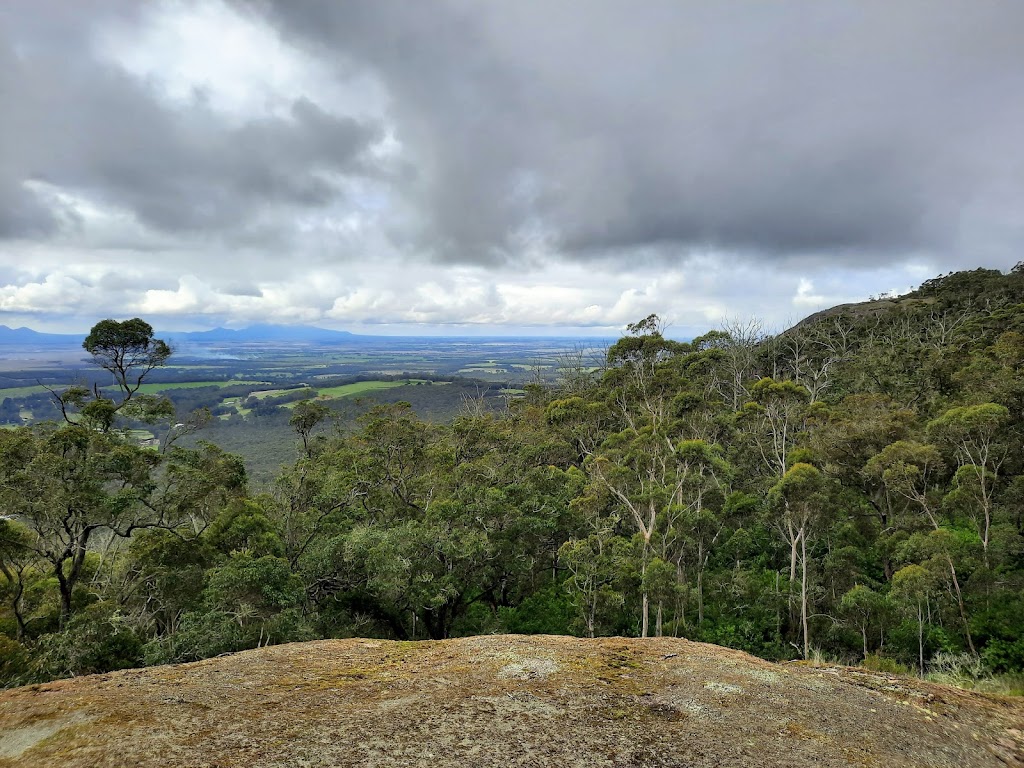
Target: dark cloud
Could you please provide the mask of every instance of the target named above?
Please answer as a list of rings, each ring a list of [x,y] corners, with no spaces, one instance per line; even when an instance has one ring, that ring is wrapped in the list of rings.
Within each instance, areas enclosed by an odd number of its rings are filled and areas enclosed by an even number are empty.
[[[963,0],[888,2],[682,2],[678,0],[479,3],[466,0],[414,4],[398,0],[350,3],[270,0],[240,4],[261,9],[284,32],[345,70],[360,66],[378,75],[392,96],[397,133],[418,173],[401,191],[422,217],[418,245],[446,259],[483,261],[504,258],[533,236],[582,256],[635,247],[663,247],[674,254],[709,246],[767,255],[829,252],[882,262],[904,253],[926,251],[941,257],[970,246],[976,259],[1001,249],[998,242],[962,242],[959,217],[966,206],[1012,209],[1024,202],[1024,99],[1023,4],[1007,0]]]
[[[259,287],[254,284],[247,282],[235,281],[237,282],[227,282],[216,286],[222,293],[233,296],[250,297],[260,298],[263,294]]]
[[[0,238],[43,239],[78,226],[75,210],[56,190],[125,210],[176,244],[216,241],[230,247],[277,252],[300,241],[298,219],[349,200],[413,259],[428,255],[441,262],[497,264],[551,252],[630,267],[656,259],[679,261],[709,250],[765,260],[783,268],[832,260],[876,266],[923,253],[936,262],[1016,261],[1024,197],[1024,61],[1024,3],[1008,0],[963,0],[732,2],[570,0],[509,2],[372,0],[228,0],[246,15],[260,14],[290,42],[332,66],[340,81],[364,75],[381,85],[388,101],[380,120],[353,117],[328,101],[296,95],[288,115],[227,120],[200,91],[187,103],[164,100],[154,82],[129,74],[97,53],[93,31],[113,22],[129,29],[144,23],[152,5],[96,0],[88,9],[56,0],[7,0],[0,13]],[[312,240],[327,260],[364,252],[371,241],[327,227]],[[352,179],[371,181],[384,202],[348,199]],[[141,250],[151,232],[100,233]],[[377,149],[390,131],[398,142],[398,156],[383,159]]]
[[[0,239],[13,238],[27,238],[52,234],[57,228],[58,223],[55,215],[38,197],[33,191],[9,179],[0,178]]]

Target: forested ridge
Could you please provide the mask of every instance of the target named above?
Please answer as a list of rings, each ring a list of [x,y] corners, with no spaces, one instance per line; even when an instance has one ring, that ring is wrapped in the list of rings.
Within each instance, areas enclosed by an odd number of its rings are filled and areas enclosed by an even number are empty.
[[[75,388],[57,393],[65,421],[0,432],[0,684],[10,685],[130,666],[192,660],[266,644],[331,637],[438,638],[496,632],[687,637],[737,648],[771,659],[805,658],[817,653],[878,667],[926,670],[952,662],[999,674],[1024,670],[1024,264],[1007,274],[983,269],[937,277],[910,294],[822,312],[782,334],[767,336],[756,323],[735,323],[686,343],[666,339],[656,315],[633,323],[600,364],[567,355],[558,386],[532,385],[501,414],[471,402],[446,426],[423,421],[404,403],[377,406],[346,433],[332,428],[329,410],[312,400],[298,404],[291,419],[301,454],[265,493],[250,492],[241,461],[209,443],[186,449],[175,440],[202,427],[203,418],[175,415],[159,397],[138,394],[141,378],[170,354],[142,320],[96,325],[85,349],[119,380],[119,399]],[[139,448],[118,426],[127,418],[167,425],[162,450]]]

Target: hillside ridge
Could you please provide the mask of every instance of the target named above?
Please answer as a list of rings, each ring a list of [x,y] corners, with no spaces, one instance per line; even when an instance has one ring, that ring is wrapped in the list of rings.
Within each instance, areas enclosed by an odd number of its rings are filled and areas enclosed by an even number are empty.
[[[790,329],[805,328],[832,317],[843,316],[856,320],[881,317],[894,312],[936,308],[943,309],[957,308],[962,309],[990,310],[994,307],[1017,304],[1024,301],[1024,261],[1006,273],[993,269],[981,268],[948,273],[925,281],[915,289],[900,295],[883,294],[864,301],[843,303],[814,312],[801,319]]]

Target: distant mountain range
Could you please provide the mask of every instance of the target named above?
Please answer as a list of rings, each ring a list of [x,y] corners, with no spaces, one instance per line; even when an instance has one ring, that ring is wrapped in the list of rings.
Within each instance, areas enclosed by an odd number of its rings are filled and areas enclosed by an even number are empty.
[[[309,326],[284,326],[259,324],[242,329],[216,328],[208,331],[190,332],[156,332],[156,337],[171,342],[226,343],[286,342],[293,343],[312,343],[351,342],[366,338],[344,331],[336,331]],[[41,333],[25,327],[13,328],[0,324],[0,346],[39,347],[80,347],[85,334],[57,334]]]
[[[183,332],[156,330],[155,337],[166,341],[186,355],[190,345],[256,344],[261,343],[275,344],[348,345],[403,344],[422,337],[364,335],[309,326],[259,324],[240,329],[216,328],[205,331]],[[80,350],[86,333],[66,334],[43,333],[25,327],[13,328],[0,324],[0,359],[6,349],[23,353],[41,350],[69,351]],[[549,342],[558,338],[575,341],[580,337],[568,336],[545,337]],[[493,338],[507,341],[514,337],[496,334]],[[487,337],[473,335],[475,342]],[[448,340],[464,337],[450,336]],[[603,339],[609,343],[615,339]],[[520,338],[532,338],[527,335]]]
[[[0,324],[0,345],[50,347],[65,347],[75,345],[81,345],[84,336],[69,334],[57,334],[41,333],[25,327],[13,328]]]
[[[272,341],[299,343],[324,343],[350,341],[362,338],[346,331],[337,331],[310,326],[284,326],[265,324],[258,324],[241,329],[217,328],[207,331],[181,333],[177,332],[156,333],[158,337],[168,341],[219,342],[229,342],[238,343]]]

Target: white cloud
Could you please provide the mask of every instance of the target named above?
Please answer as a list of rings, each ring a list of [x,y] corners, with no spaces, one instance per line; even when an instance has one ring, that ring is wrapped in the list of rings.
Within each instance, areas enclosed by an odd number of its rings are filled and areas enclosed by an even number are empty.
[[[113,25],[97,30],[94,42],[95,55],[111,61],[149,85],[171,103],[186,109],[198,101],[227,118],[267,115],[287,117],[294,101],[303,98],[357,115],[377,115],[385,108],[386,98],[382,88],[364,73],[342,80],[333,69],[282,40],[279,34],[259,16],[244,13],[218,0],[199,2],[164,0],[145,4],[141,23]]]
[[[826,299],[823,295],[814,293],[814,285],[812,281],[802,276],[799,281],[796,293],[791,302],[797,307],[801,309],[814,308],[818,308],[825,304]]]
[[[81,304],[89,294],[88,288],[84,283],[65,273],[53,273],[38,281],[28,282],[24,284],[0,286],[0,312],[31,313],[45,311],[50,312],[68,310]]]

